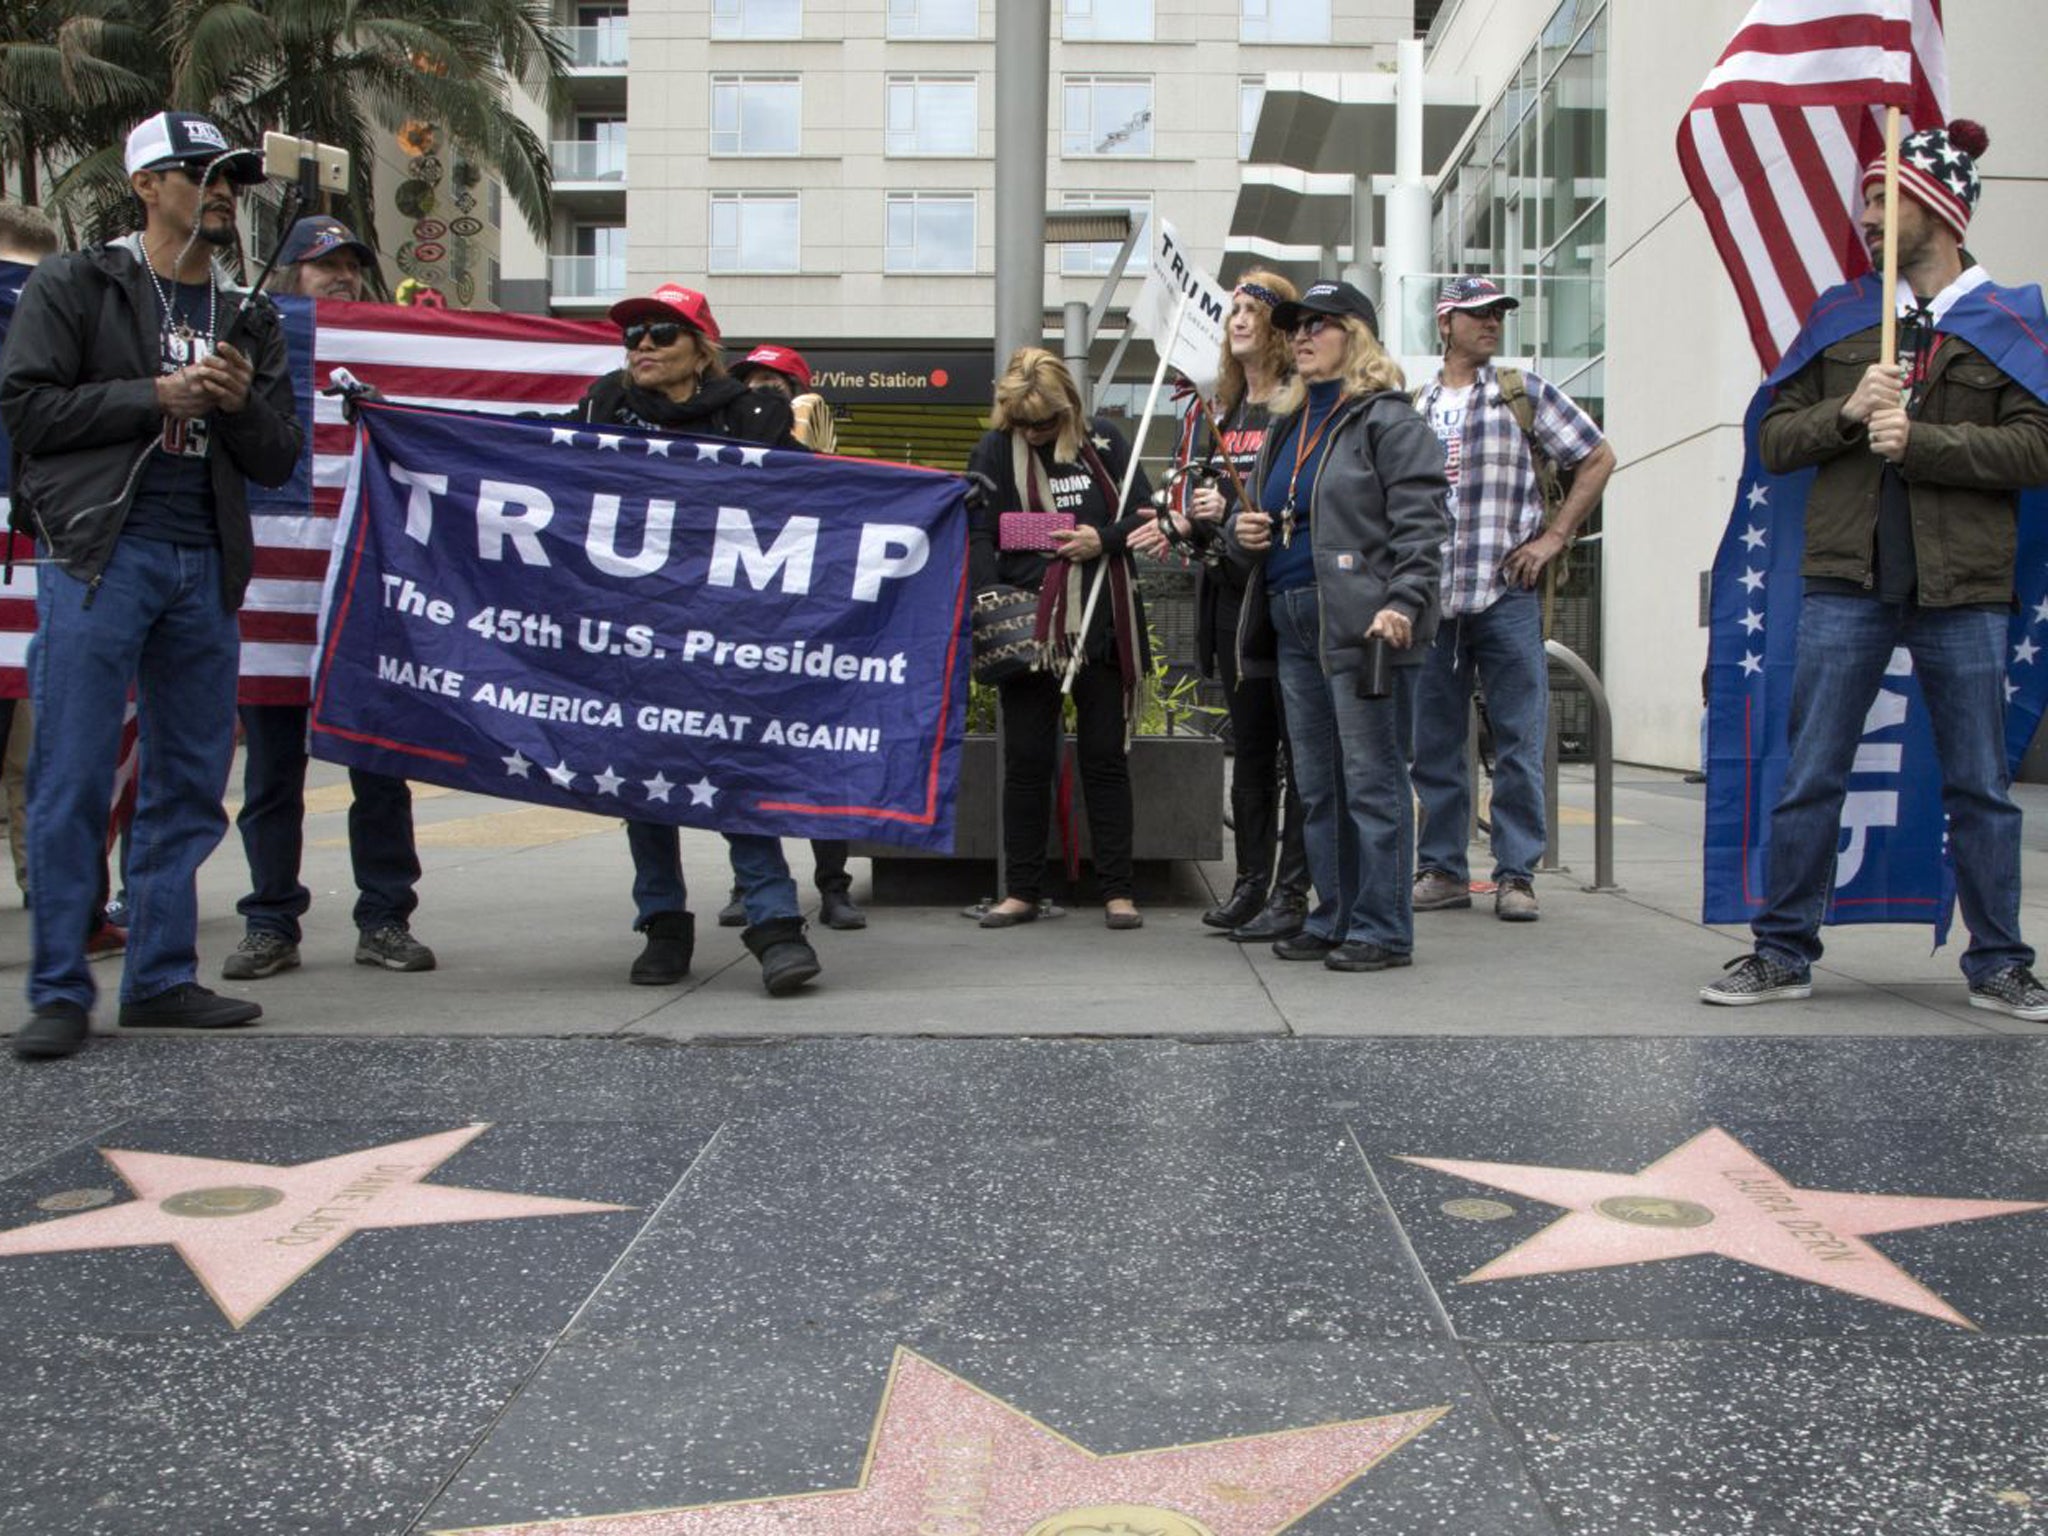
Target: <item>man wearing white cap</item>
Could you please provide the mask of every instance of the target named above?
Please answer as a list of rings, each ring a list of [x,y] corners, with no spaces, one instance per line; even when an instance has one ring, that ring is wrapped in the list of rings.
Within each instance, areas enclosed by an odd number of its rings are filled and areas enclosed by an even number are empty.
[[[1546,567],[1567,553],[1602,492],[1616,460],[1598,427],[1574,401],[1533,371],[1493,368],[1505,315],[1519,303],[1485,277],[1463,276],[1445,283],[1436,304],[1444,365],[1415,401],[1444,446],[1450,487],[1450,536],[1443,549],[1443,616],[1418,682],[1412,776],[1422,815],[1413,895],[1416,912],[1471,907],[1467,837],[1472,806],[1466,744],[1475,678],[1484,695],[1496,750],[1490,818],[1496,917],[1506,921],[1533,922],[1540,916],[1532,875],[1546,843],[1543,778],[1549,695],[1541,602],[1535,590]],[[1573,472],[1572,486],[1555,514],[1546,516],[1537,458]]]
[[[254,563],[246,484],[283,485],[302,451],[281,323],[268,301],[235,293],[212,258],[236,242],[236,190],[263,177],[254,152],[232,147],[217,123],[194,113],[162,112],[142,123],[127,138],[125,164],[145,221],[141,233],[42,263],[21,296],[0,370],[0,407],[19,459],[13,516],[45,549],[29,668],[36,727],[31,773],[34,952],[27,987],[32,1016],[13,1041],[17,1056],[67,1056],[84,1045],[95,991],[83,950],[98,908],[107,818],[128,688],[138,691],[141,775],[128,870],[131,922],[119,1022],[126,1027],[221,1028],[254,1022],[259,1006],[215,995],[196,982],[196,871],[226,830],[221,802],[232,755],[239,609]]]

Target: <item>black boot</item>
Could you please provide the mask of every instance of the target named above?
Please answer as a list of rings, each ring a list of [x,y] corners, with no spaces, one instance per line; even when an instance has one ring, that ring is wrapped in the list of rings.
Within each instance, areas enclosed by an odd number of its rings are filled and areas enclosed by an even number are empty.
[[[677,984],[689,974],[694,952],[694,913],[682,911],[656,913],[644,925],[645,947],[631,966],[629,977],[632,984],[652,986]]]
[[[746,922],[742,889],[736,885],[730,890],[728,903],[720,909],[717,915],[718,927],[743,927]]]
[[[783,996],[796,991],[819,974],[821,966],[816,954],[805,938],[806,926],[800,916],[772,920],[746,928],[742,934],[743,942],[761,963],[764,988],[770,996]]]
[[[1248,923],[1232,931],[1229,936],[1232,941],[1241,943],[1278,941],[1292,937],[1300,932],[1308,914],[1308,905],[1304,892],[1277,884],[1261,911]]]
[[[844,889],[832,888],[821,891],[820,918],[831,929],[844,931],[863,930],[867,925],[867,916]]]
[[[1200,920],[1206,926],[1223,929],[1235,929],[1245,924],[1258,914],[1266,896],[1266,882],[1257,876],[1240,874],[1228,898],[1203,913]]]

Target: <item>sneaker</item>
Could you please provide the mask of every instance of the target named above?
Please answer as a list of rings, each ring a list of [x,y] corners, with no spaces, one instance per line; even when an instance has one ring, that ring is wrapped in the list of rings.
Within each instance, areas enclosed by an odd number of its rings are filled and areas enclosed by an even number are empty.
[[[1723,978],[1702,988],[1699,995],[1704,1003],[1726,1006],[1741,1006],[1810,997],[1812,989],[1808,972],[1792,970],[1761,955],[1752,953],[1727,963]]]
[[[117,1021],[122,1028],[162,1027],[196,1029],[226,1028],[252,1024],[262,1016],[262,1008],[254,1003],[219,996],[194,981],[172,987],[149,998],[122,1003]]]
[[[1412,890],[1412,906],[1414,911],[1428,911],[1468,909],[1473,905],[1469,884],[1439,870],[1427,869],[1417,873]]]
[[[104,921],[88,938],[85,945],[86,958],[90,961],[108,958],[122,954],[125,950],[127,937],[124,929]]]
[[[13,1055],[24,1060],[55,1059],[75,1054],[86,1042],[89,1032],[88,1017],[85,1009],[76,1003],[60,1000],[38,1005],[25,1024],[15,1032],[12,1042]]]
[[[414,938],[405,923],[389,922],[374,929],[361,929],[354,959],[357,963],[402,972],[425,972],[435,969],[436,959],[432,950]]]
[[[2048,1021],[2048,992],[2025,965],[2011,965],[1970,987],[1970,1001],[1972,1006],[2002,1013],[2029,1022]]]
[[[281,935],[268,930],[247,930],[242,941],[223,963],[221,974],[225,980],[240,981],[266,978],[281,971],[300,967],[301,961],[298,945]]]
[[[1495,914],[1499,920],[1511,922],[1534,922],[1540,919],[1539,905],[1530,881],[1517,877],[1509,877],[1499,881],[1495,897]]]

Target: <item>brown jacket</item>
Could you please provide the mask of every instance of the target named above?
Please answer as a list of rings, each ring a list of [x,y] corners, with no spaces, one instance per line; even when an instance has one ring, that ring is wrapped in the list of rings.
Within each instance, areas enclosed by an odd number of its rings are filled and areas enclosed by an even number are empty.
[[[1948,335],[1934,354],[1901,467],[1907,480],[1921,605],[1931,607],[2010,602],[2013,596],[2017,498],[2021,489],[2048,483],[2048,407],[1961,339]],[[1869,450],[1864,427],[1843,422],[1839,412],[1868,367],[1878,360],[1879,332],[1875,326],[1832,345],[1780,387],[1760,427],[1762,462],[1774,475],[1819,466],[1806,506],[1802,575],[1872,584],[1881,460]]]

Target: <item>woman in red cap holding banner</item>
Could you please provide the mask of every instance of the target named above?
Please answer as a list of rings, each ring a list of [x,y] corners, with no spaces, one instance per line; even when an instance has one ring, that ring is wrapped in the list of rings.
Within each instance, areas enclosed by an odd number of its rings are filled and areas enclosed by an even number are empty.
[[[792,445],[790,409],[778,395],[750,390],[729,376],[722,358],[719,330],[703,294],[671,283],[647,297],[623,300],[608,315],[622,329],[627,366],[594,382],[567,419],[784,446]],[[766,835],[727,833],[734,879],[742,894],[747,923],[741,938],[762,963],[764,987],[774,997],[795,991],[819,974],[819,960],[807,940],[796,890],[778,839]],[[687,910],[678,828],[661,822],[627,821],[628,841],[634,863],[635,926],[647,939],[629,974],[635,985],[671,985],[687,976],[694,953],[694,915]]]

